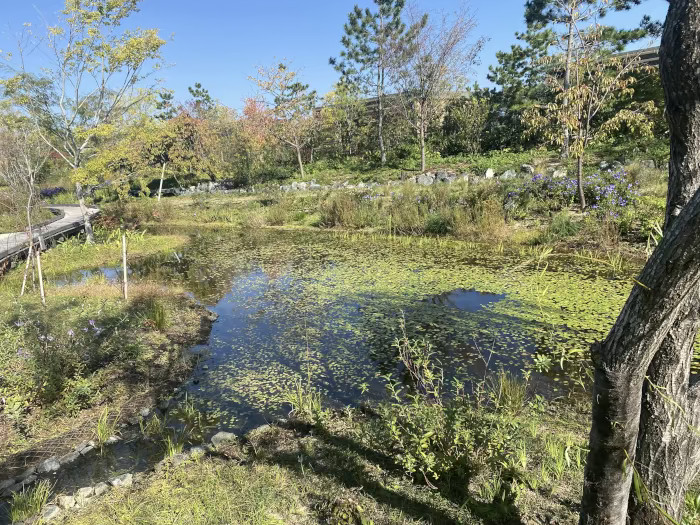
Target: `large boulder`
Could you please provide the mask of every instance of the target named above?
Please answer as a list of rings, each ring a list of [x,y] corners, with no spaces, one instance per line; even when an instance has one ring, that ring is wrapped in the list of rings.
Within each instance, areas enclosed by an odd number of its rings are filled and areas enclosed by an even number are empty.
[[[516,172],[513,170],[507,170],[498,178],[505,180],[516,178],[517,176]]]
[[[525,174],[532,175],[535,173],[535,169],[532,165],[528,164],[522,164],[520,170]]]
[[[428,186],[433,184],[435,180],[435,176],[433,173],[427,172],[429,173],[425,173],[418,175],[417,179],[417,183],[421,185]]]
[[[644,160],[640,161],[640,165],[642,168],[649,169],[655,169],[656,165],[655,161],[651,159],[646,159],[648,160]]]
[[[488,168],[485,173],[484,176],[485,179],[490,179],[494,177],[495,176],[495,172],[493,169],[489,168]]]
[[[556,169],[552,174],[552,178],[565,178],[567,175],[567,171],[564,169]]]

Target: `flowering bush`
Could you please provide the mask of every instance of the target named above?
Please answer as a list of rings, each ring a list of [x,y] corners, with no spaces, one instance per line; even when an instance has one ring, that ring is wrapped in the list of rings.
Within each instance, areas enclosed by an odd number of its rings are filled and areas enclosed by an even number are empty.
[[[41,190],[39,195],[43,198],[50,198],[60,194],[67,193],[66,189],[62,187],[55,187],[51,188],[46,188]]]
[[[639,196],[637,183],[630,182],[625,171],[608,171],[584,177],[583,184],[584,194],[591,212],[602,218],[619,218],[621,211],[634,204]],[[507,193],[507,200],[516,203],[519,207],[527,209],[531,206],[533,201],[544,203],[551,209],[560,209],[570,206],[577,201],[578,190],[576,178],[555,178],[551,175],[536,174],[530,179],[512,189]]]

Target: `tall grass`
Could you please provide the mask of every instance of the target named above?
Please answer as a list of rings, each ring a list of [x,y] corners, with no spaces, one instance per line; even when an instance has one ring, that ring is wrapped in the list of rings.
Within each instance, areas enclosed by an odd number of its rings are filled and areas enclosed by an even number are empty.
[[[118,420],[119,420],[118,416],[114,417],[110,417],[110,410],[107,406],[102,412],[98,420],[95,432],[96,441],[101,451],[103,450],[104,446],[110,437],[114,436],[117,430]]]
[[[37,484],[30,488],[14,493],[10,502],[10,518],[11,522],[21,522],[30,518],[38,514],[47,502],[51,493],[51,486],[48,480],[40,480]]]

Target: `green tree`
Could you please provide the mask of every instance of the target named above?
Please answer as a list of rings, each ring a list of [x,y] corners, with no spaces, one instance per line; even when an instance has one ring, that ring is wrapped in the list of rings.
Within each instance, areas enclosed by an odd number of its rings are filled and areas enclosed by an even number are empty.
[[[375,12],[369,8],[362,10],[357,4],[348,16],[341,42],[343,49],[338,58],[331,58],[329,62],[341,73],[342,81],[359,86],[362,91],[375,97],[377,124],[377,134],[380,157],[382,165],[386,164],[387,156],[384,126],[389,69],[395,59],[394,54],[400,47],[406,33],[406,27],[401,18],[406,0],[373,0],[376,7]]]
[[[80,178],[87,172],[79,169],[87,159],[96,153],[95,147],[99,140],[110,134],[123,116],[151,94],[152,85],[139,90],[139,85],[161,67],[161,48],[165,43],[154,29],[122,29],[121,24],[138,9],[139,0],[67,0],[57,24],[48,28],[48,34],[35,45],[45,45],[51,63],[43,64],[33,73],[25,69],[26,60],[21,60],[19,68],[12,70],[12,76],[2,81],[5,93],[34,123],[42,138],[72,169],[89,243],[93,240],[92,229],[84,202],[83,185],[95,184],[95,180]],[[21,56],[26,49],[20,49]]]
[[[472,95],[453,97],[447,104],[441,128],[442,138],[441,150],[444,155],[477,154],[482,152],[482,141],[485,127],[489,113],[489,100]]]
[[[618,106],[617,111],[612,111],[614,103],[632,97],[637,77],[631,74],[633,70],[640,69],[637,56],[621,57],[614,56],[605,35],[605,28],[593,25],[587,28],[577,27],[576,34],[577,53],[569,66],[574,75],[574,83],[567,87],[561,84],[557,76],[549,76],[547,83],[553,93],[553,103],[530,107],[523,116],[531,130],[542,134],[549,143],[569,148],[577,163],[577,183],[581,208],[585,209],[586,203],[583,185],[583,170],[585,153],[591,144],[598,142],[624,129],[628,134],[652,135],[654,103]]]
[[[321,118],[324,134],[331,143],[334,156],[348,157],[357,154],[361,147],[361,142],[366,131],[367,123],[367,107],[365,103],[359,96],[357,89],[351,84],[338,83],[334,90],[324,95],[321,113]]]
[[[260,92],[260,105],[267,110],[258,115],[274,136],[283,143],[293,148],[296,154],[301,177],[305,177],[304,165],[302,155],[302,150],[312,139],[317,123],[313,113],[316,104],[317,96],[315,91],[309,91],[309,84],[304,84],[298,80],[298,72],[291,70],[288,63],[282,62],[275,67],[267,68],[259,68],[257,76],[253,78]]]
[[[177,113],[175,106],[174,97],[173,93],[170,91],[162,91],[158,93],[159,99],[155,104],[155,109],[159,112],[154,115],[155,119],[164,120],[168,120],[175,117]]]
[[[426,136],[430,124],[443,114],[446,103],[456,92],[476,59],[483,43],[483,38],[470,46],[468,40],[476,25],[474,18],[461,11],[452,18],[444,17],[440,23],[434,24],[428,20],[428,15],[412,15],[408,36],[402,44],[402,53],[397,53],[391,71],[406,121],[413,127],[418,137],[421,157],[421,170],[426,171]]]
[[[489,66],[488,80],[499,87],[483,94],[480,98],[487,98],[490,103],[490,110],[486,125],[484,141],[487,149],[502,149],[506,148],[521,149],[535,145],[539,142],[539,137],[526,133],[526,127],[522,117],[523,111],[534,104],[542,104],[551,101],[551,96],[546,86],[546,81],[549,69],[547,59],[552,44],[555,40],[555,33],[541,25],[531,24],[525,33],[516,33],[516,39],[522,43],[512,45],[509,52],[499,51],[496,55],[498,64]],[[481,93],[476,91],[477,97]]]
[[[188,90],[192,99],[190,106],[193,114],[199,118],[206,118],[207,114],[214,109],[215,104],[207,89],[203,88],[201,83],[197,82],[194,87],[190,86]]]

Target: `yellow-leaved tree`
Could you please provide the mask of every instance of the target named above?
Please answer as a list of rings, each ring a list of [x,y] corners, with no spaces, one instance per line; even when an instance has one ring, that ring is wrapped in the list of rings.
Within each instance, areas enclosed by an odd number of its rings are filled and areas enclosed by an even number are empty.
[[[92,242],[93,236],[83,197],[85,186],[91,186],[98,181],[85,177],[93,170],[80,170],[81,166],[96,153],[97,145],[114,132],[114,128],[130,110],[152,94],[156,81],[144,86],[145,81],[162,67],[161,49],[166,42],[158,36],[157,29],[123,29],[122,22],[138,10],[139,0],[67,0],[55,26],[47,27],[47,35],[36,39],[27,26],[19,47],[19,65],[14,66],[10,60],[5,66],[11,75],[1,80],[5,96],[11,100],[14,106],[33,122],[42,140],[73,169],[73,180],[84,217],[88,241]],[[24,54],[43,47],[46,59],[24,61]],[[28,64],[37,65],[34,71],[28,70]]]

